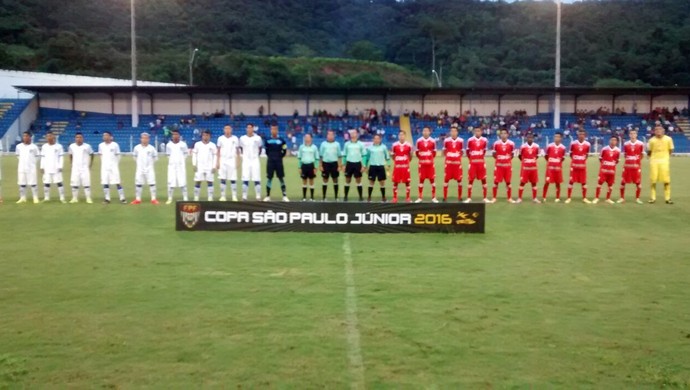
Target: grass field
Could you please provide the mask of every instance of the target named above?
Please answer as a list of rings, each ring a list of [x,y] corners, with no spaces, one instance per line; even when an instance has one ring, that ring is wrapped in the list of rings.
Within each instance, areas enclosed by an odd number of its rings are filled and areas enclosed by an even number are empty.
[[[171,206],[16,204],[15,158],[3,157],[2,162],[4,204],[0,206],[0,388],[140,388],[240,387],[245,388],[591,388],[690,388],[690,253],[688,249],[690,210],[690,159],[676,158],[672,161],[675,205],[586,205],[579,202],[579,189],[574,204],[512,205],[502,202],[488,206],[486,235],[407,234],[393,235],[175,232]],[[289,195],[294,199],[301,197],[295,160],[288,159]],[[133,193],[133,163],[127,158],[121,167],[129,200]],[[165,161],[158,161],[159,198],[165,199]],[[95,202],[102,200],[102,191],[95,186]],[[93,183],[98,183],[98,161],[94,167]],[[590,183],[594,183],[596,171],[592,163]],[[646,201],[649,190],[645,184],[643,197]]]

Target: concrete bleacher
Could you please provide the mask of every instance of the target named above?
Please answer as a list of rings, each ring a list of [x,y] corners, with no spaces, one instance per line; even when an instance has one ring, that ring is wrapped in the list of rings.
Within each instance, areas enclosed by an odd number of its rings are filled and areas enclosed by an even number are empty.
[[[17,119],[31,101],[30,99],[0,99],[0,138],[2,138],[10,127]]]
[[[164,133],[163,126],[178,127],[184,140],[190,144],[198,139],[194,134],[194,129],[208,129],[212,131],[214,139],[221,134],[225,124],[232,124],[236,135],[244,134],[244,130],[247,124],[252,123],[258,126],[258,133],[263,136],[268,136],[270,122],[277,122],[281,136],[294,135],[296,144],[302,143],[302,135],[307,132],[311,133],[311,123],[317,123],[323,134],[315,136],[315,142],[320,142],[325,135],[325,130],[332,129],[337,130],[341,143],[343,132],[350,128],[357,128],[363,123],[358,117],[336,118],[330,121],[318,122],[317,118],[297,117],[301,131],[290,130],[289,122],[296,120],[291,116],[268,117],[248,116],[231,118],[226,115],[217,118],[212,116],[206,118],[196,115],[193,124],[180,123],[193,117],[186,115],[166,115],[162,126],[156,126],[157,115],[141,115],[138,129],[132,127],[131,116],[41,108],[35,124],[34,141],[40,145],[45,142],[45,134],[48,130],[47,123],[51,123],[50,130],[58,134],[59,142],[66,147],[73,140],[75,132],[83,132],[86,142],[96,146],[101,142],[103,131],[112,132],[124,151],[130,151],[133,145],[138,143],[139,134],[144,131],[152,133],[155,142],[160,143],[164,141]],[[434,120],[411,119],[411,124],[415,139],[423,126],[427,125],[431,127],[434,138],[448,134],[449,125],[440,125]],[[623,128],[630,124],[634,126],[642,126],[642,116],[627,115],[605,116],[613,129],[619,127]],[[672,136],[676,145],[676,151],[680,153],[690,153],[690,142],[686,136],[675,132]],[[377,124],[376,128],[385,132],[384,142],[390,143],[396,138],[399,129],[398,125],[385,125]],[[541,114],[529,117],[521,121],[521,128],[527,128],[530,124],[545,121],[550,125],[552,118],[552,114]],[[536,129],[538,143],[543,146],[552,139],[557,130],[550,128]],[[470,134],[469,127],[478,125],[479,118],[469,118],[466,127],[461,130],[461,136],[467,138]],[[608,137],[586,123],[585,127],[592,137],[597,137],[603,140]],[[561,127],[565,128],[567,123],[576,123],[577,117],[571,114],[563,114]],[[511,137],[519,146],[522,142],[521,136]],[[639,135],[644,139],[646,127]],[[495,134],[491,133],[490,139],[495,139]],[[602,141],[597,140],[599,149]],[[393,122],[397,124],[397,118],[393,118]],[[569,144],[570,140],[566,138],[565,143]]]

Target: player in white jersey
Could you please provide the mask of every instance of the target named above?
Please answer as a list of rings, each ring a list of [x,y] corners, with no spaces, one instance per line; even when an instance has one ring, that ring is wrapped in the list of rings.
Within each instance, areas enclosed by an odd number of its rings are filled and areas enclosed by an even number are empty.
[[[133,155],[136,162],[135,185],[136,185],[135,192],[136,196],[134,201],[130,203],[136,205],[141,204],[141,197],[144,184],[148,184],[150,189],[151,199],[151,203],[155,205],[159,204],[156,197],[156,181],[154,164],[158,157],[158,154],[155,147],[150,144],[150,135],[145,132],[140,135],[140,144],[136,146],[133,151]]]
[[[63,162],[64,150],[62,146],[56,142],[56,136],[51,132],[46,133],[46,143],[41,148],[41,154],[40,167],[43,178],[44,190],[44,202],[50,201],[50,190],[51,184],[55,184],[58,188],[59,198],[62,203],[66,203],[65,198],[63,182]]]
[[[260,136],[255,134],[253,124],[248,124],[246,128],[246,135],[240,136],[239,145],[242,162],[243,200],[247,201],[249,182],[253,180],[255,190],[256,200],[261,201],[261,195],[260,162],[260,157],[263,144]]]
[[[173,201],[174,188],[180,188],[183,196],[183,202],[188,200],[186,169],[186,158],[189,152],[187,145],[184,141],[181,141],[180,132],[176,129],[172,131],[171,139],[166,146],[166,153],[168,156],[168,197],[166,204],[170,205]]]
[[[90,204],[93,203],[91,197],[91,190],[90,185],[91,183],[90,172],[93,162],[93,151],[90,145],[84,142],[84,138],[82,133],[78,132],[75,136],[75,142],[70,145],[68,149],[72,166],[70,182],[72,190],[72,198],[70,203],[78,203],[79,186],[83,187],[86,199],[86,203]]]
[[[208,201],[213,201],[214,189],[213,191],[214,177],[217,164],[217,148],[215,144],[210,141],[211,133],[208,129],[202,132],[202,140],[197,142],[194,147],[192,157],[192,162],[195,174],[194,200],[199,201],[202,180],[207,183],[207,191]]]
[[[103,135],[103,142],[98,145],[98,153],[101,157],[101,182],[104,192],[104,204],[109,204],[111,200],[110,195],[110,185],[116,186],[120,201],[123,205],[127,203],[125,197],[124,190],[121,184],[121,180],[119,168],[119,164],[121,156],[121,150],[118,143],[113,141],[112,132],[105,131]]]
[[[22,136],[22,143],[18,144],[15,152],[18,158],[18,171],[19,199],[16,203],[26,203],[26,186],[31,187],[33,199],[33,203],[39,203],[37,183],[37,159],[40,154],[38,147],[32,143],[30,132],[24,132]]]
[[[239,159],[239,141],[237,137],[232,134],[232,128],[229,124],[224,127],[224,134],[219,137],[217,141],[218,154],[217,163],[218,176],[220,180],[220,184],[221,194],[220,201],[226,201],[226,190],[227,182],[229,179],[231,186],[232,201],[237,201],[237,162]]]

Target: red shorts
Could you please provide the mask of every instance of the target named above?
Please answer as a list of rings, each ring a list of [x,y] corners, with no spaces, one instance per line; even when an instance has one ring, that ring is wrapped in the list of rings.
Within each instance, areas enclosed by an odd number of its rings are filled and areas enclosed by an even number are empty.
[[[500,166],[496,166],[494,169],[494,183],[498,183],[505,182],[509,184],[511,183],[512,179],[512,167],[509,166],[505,167]]]
[[[435,181],[435,166],[432,164],[425,164],[421,165],[421,163],[418,168],[419,178],[419,182],[422,183],[427,180],[434,181]]]
[[[546,175],[546,183],[550,183],[559,184],[563,183],[563,179],[562,170],[547,170]]]
[[[623,172],[622,181],[625,184],[640,184],[641,182],[641,169],[639,168],[625,168]]]
[[[577,183],[581,184],[586,185],[587,181],[587,172],[586,168],[571,168],[570,171],[570,182],[573,183]]]
[[[538,170],[534,169],[532,170],[521,170],[520,179],[521,184],[529,183],[535,186],[538,182]]]
[[[469,170],[469,182],[470,184],[477,180],[486,180],[487,173],[486,170],[486,163],[470,163]]]
[[[407,184],[410,183],[410,172],[409,167],[405,168],[394,168],[393,170],[392,179],[393,183],[398,184],[403,183]]]
[[[616,177],[615,173],[610,173],[600,172],[599,175],[599,183],[601,184],[605,183],[609,186],[613,186],[615,181],[615,177]]]
[[[463,177],[463,172],[462,165],[458,164],[446,164],[444,170],[444,182],[448,182],[452,180],[456,180],[457,182],[461,182]]]

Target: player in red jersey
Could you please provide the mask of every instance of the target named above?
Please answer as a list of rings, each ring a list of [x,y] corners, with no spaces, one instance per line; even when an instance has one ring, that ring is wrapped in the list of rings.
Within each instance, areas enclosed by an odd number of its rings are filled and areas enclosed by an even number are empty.
[[[611,195],[615,181],[616,171],[616,167],[619,161],[621,152],[617,145],[618,145],[618,138],[614,136],[611,136],[609,145],[602,149],[600,155],[600,167],[598,183],[596,190],[596,196],[593,203],[598,203],[603,184],[606,183],[608,187],[607,189],[606,202],[610,204],[616,203],[611,199]]]
[[[587,160],[591,147],[590,143],[586,139],[587,134],[585,130],[579,130],[577,134],[578,139],[571,144],[570,149],[571,164],[570,171],[570,178],[568,188],[568,197],[564,203],[570,203],[574,183],[581,183],[583,202],[588,204],[593,202],[587,199]]]
[[[561,184],[563,182],[562,167],[566,152],[566,148],[562,143],[562,134],[559,132],[554,135],[554,141],[548,145],[544,156],[547,162],[545,181],[545,185],[543,191],[543,202],[546,202],[546,198],[550,184],[554,183],[556,187],[556,203],[560,202]]]
[[[470,163],[469,167],[468,196],[464,203],[470,203],[471,201],[473,184],[475,180],[480,180],[482,183],[484,202],[487,203],[491,203],[487,198],[487,189],[486,180],[487,176],[486,169],[485,157],[488,145],[488,140],[482,135],[484,130],[480,127],[474,128],[474,136],[469,138],[467,142],[467,154]]]
[[[515,145],[512,141],[508,139],[508,131],[504,128],[499,131],[500,140],[497,140],[493,145],[493,156],[495,160],[494,176],[493,195],[492,203],[496,202],[498,187],[501,182],[505,182],[508,202],[513,203],[511,181],[512,183],[512,160],[514,156],[515,149]]]
[[[620,190],[620,198],[617,203],[625,203],[625,188],[626,184],[636,184],[636,203],[641,204],[644,203],[640,200],[641,188],[641,164],[645,151],[645,144],[637,139],[638,133],[637,129],[631,129],[629,132],[629,141],[625,142],[623,149],[625,157],[624,167]]]
[[[410,164],[412,157],[412,147],[406,140],[406,134],[404,131],[400,131],[398,137],[399,140],[393,144],[391,153],[394,165],[392,178],[393,184],[393,203],[398,203],[398,184],[405,184],[406,190],[406,202],[410,202],[410,187],[411,183],[410,174]]]
[[[462,179],[463,175],[462,160],[464,146],[464,142],[462,138],[458,137],[458,127],[455,125],[450,128],[450,137],[446,138],[444,142],[443,151],[445,157],[444,176],[443,201],[446,202],[448,197],[448,192],[449,182],[454,179],[457,182],[458,190],[458,201],[462,200]]]
[[[423,129],[422,138],[419,138],[416,143],[416,155],[419,160],[418,168],[419,180],[418,192],[419,196],[415,203],[422,202],[424,183],[427,179],[430,181],[432,192],[432,203],[438,203],[436,196],[435,173],[435,169],[436,143],[435,139],[431,138],[431,131],[430,127],[426,126]]]
[[[519,153],[519,158],[521,161],[521,168],[519,194],[517,202],[521,204],[525,185],[528,183],[531,184],[532,190],[532,199],[534,203],[541,203],[537,197],[538,189],[538,168],[537,163],[540,152],[540,148],[538,144],[534,142],[534,136],[531,132],[526,135],[526,143],[522,144]]]

